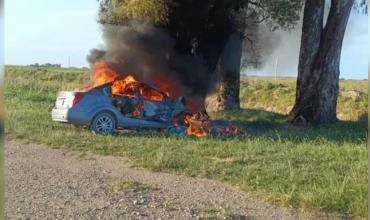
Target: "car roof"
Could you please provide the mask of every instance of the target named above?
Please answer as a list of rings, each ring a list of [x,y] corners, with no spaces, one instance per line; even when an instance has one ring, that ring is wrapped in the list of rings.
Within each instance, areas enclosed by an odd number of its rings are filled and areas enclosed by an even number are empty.
[[[139,84],[144,86],[145,88],[149,88],[155,90],[159,92],[166,97],[170,97],[167,94],[158,88],[154,86],[144,83],[140,82],[138,82]],[[113,85],[113,81],[111,82],[110,82],[94,87],[93,87],[89,90],[88,91],[104,89],[108,87],[111,87]]]

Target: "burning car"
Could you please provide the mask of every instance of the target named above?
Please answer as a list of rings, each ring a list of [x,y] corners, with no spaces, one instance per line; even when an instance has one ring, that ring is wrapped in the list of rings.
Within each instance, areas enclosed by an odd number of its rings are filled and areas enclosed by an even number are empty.
[[[130,75],[122,79],[117,79],[111,82],[81,91],[72,92],[68,91],[59,92],[55,105],[52,111],[52,119],[55,121],[87,126],[97,134],[111,134],[115,129],[124,128],[149,128],[168,129],[175,126],[176,119],[185,112],[185,99],[182,97],[175,99],[170,98],[168,94],[152,86],[137,81]]]
[[[65,91],[59,92],[56,102],[51,114],[54,121],[64,122],[73,124],[86,126],[92,130],[95,134],[112,134],[116,129],[127,128],[141,129],[145,128],[165,130],[172,134],[181,135],[187,135],[199,137],[214,136],[232,136],[240,134],[241,130],[230,123],[222,123],[218,121],[212,121],[205,110],[199,109],[192,109],[195,111],[190,111],[189,105],[192,101],[186,102],[184,97],[174,98],[179,96],[169,93],[170,90],[167,84],[157,80],[155,83],[160,85],[160,89],[153,85],[153,81],[149,84],[136,80],[132,75],[120,74],[112,69],[107,62],[102,61],[94,64],[92,78],[93,86],[85,86],[76,91]]]

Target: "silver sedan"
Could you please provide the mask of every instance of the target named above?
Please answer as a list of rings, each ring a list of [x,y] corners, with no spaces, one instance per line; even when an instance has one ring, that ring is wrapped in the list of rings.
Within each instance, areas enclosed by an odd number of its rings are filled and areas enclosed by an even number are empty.
[[[96,87],[84,92],[77,92],[65,91],[59,92],[54,108],[52,110],[52,120],[56,121],[69,123],[77,125],[83,125],[88,127],[95,133],[104,135],[113,133],[116,129],[125,128],[169,128],[173,127],[173,118],[185,111],[185,98],[172,99],[166,95],[163,101],[156,101],[145,99],[139,96],[134,98],[142,99],[142,108],[139,115],[134,115],[127,113],[123,113],[119,108],[123,106],[117,106],[118,101],[111,93],[111,88],[112,84],[109,83],[101,86]]]

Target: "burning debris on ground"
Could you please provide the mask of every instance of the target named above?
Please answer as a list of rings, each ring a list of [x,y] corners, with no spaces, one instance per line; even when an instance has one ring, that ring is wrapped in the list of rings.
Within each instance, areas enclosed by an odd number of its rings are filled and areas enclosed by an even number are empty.
[[[208,136],[209,132],[209,126],[210,118],[205,110],[203,111],[197,112],[193,114],[190,114],[186,115],[185,120],[185,122],[187,126],[187,134],[197,136],[199,137]]]
[[[242,130],[239,128],[233,125],[229,122],[223,122],[211,120],[208,114],[204,109],[203,111],[197,112],[191,115],[187,115],[185,119],[187,126],[187,134],[199,137],[210,136],[228,136],[226,137],[242,134]]]

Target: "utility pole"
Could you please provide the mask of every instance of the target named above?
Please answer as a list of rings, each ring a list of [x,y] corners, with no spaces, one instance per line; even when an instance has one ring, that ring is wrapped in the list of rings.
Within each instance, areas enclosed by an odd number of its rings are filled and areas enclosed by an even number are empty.
[[[70,56],[68,56],[68,67],[70,67]]]
[[[275,81],[277,81],[277,72],[278,62],[278,58],[280,57],[276,56],[275,65],[275,72],[274,70],[275,74],[274,72],[275,77]]]

